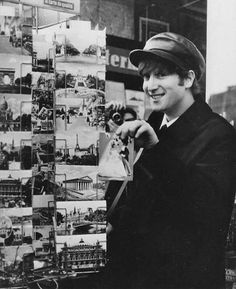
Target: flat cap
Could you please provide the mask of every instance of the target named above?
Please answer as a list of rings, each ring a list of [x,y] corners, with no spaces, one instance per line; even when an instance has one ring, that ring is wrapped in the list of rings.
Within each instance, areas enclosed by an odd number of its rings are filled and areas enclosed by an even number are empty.
[[[168,32],[163,32],[152,37],[147,41],[143,49],[136,49],[130,52],[129,57],[132,64],[137,67],[141,61],[151,56],[169,60],[174,63],[181,68],[185,70],[194,70],[197,79],[200,79],[204,73],[205,69],[205,62],[204,58],[201,53],[195,45],[195,44],[183,36],[174,33]]]

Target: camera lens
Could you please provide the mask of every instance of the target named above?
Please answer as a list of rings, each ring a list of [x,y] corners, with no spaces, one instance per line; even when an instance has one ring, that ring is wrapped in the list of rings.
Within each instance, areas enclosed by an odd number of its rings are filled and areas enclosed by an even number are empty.
[[[112,120],[117,124],[120,124],[118,123],[122,122],[122,118],[120,114],[121,113],[115,112],[112,116]]]

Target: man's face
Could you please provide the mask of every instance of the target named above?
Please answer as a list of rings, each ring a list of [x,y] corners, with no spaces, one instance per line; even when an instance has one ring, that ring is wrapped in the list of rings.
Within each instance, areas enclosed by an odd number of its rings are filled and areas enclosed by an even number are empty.
[[[131,121],[135,120],[134,114],[133,116],[130,112],[126,112],[123,117],[123,121],[125,122],[126,121]]]
[[[186,92],[185,81],[180,79],[179,75],[175,73],[170,73],[162,64],[161,66],[155,61],[150,62],[146,66],[144,60],[144,67],[141,72],[143,79],[143,89],[150,101],[151,109],[157,111],[161,111],[165,113],[172,118],[176,117],[183,113],[186,101]]]

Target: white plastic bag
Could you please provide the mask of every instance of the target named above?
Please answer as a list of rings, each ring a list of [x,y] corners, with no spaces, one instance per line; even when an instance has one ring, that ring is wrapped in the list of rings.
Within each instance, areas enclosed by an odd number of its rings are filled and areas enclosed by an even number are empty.
[[[101,177],[109,179],[122,180],[124,180],[128,175],[128,171],[126,170],[126,166],[124,166],[124,162],[122,154],[120,154],[120,145],[121,147],[120,141],[116,138],[111,138],[108,143],[104,151],[99,163],[98,174]]]

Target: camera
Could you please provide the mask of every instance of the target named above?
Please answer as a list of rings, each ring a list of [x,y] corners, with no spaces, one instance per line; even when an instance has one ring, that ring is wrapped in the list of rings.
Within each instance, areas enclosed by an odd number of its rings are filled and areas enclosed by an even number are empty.
[[[123,122],[123,118],[120,112],[117,111],[113,113],[111,117],[111,118],[114,122],[115,123],[118,125],[121,125]]]
[[[120,126],[123,122],[123,110],[119,110],[109,109],[105,111],[105,119],[107,123],[110,119],[117,125]]]

